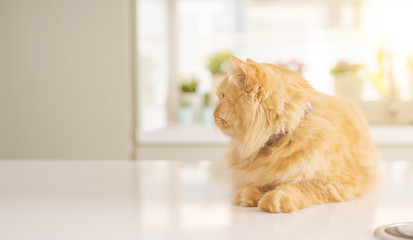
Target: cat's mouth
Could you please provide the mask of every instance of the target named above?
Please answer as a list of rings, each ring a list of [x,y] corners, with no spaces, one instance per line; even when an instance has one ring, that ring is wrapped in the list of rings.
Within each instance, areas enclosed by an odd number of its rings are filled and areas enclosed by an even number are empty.
[[[223,129],[231,127],[224,119],[218,117],[214,117],[216,118],[214,119],[216,124],[219,128]]]

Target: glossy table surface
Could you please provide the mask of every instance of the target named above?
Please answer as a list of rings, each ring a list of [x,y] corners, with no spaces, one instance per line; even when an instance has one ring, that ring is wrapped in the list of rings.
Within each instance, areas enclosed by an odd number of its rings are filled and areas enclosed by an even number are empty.
[[[374,239],[373,232],[376,227],[386,224],[403,221],[413,221],[413,161],[405,160],[392,160],[382,161],[383,178],[380,190],[363,198],[349,202],[319,205],[289,214],[270,214],[255,208],[244,208],[231,205],[232,191],[228,171],[224,163],[207,161],[132,161],[128,160],[98,161],[64,161],[14,160],[12,161],[0,161],[0,239],[122,239],[300,239]]]

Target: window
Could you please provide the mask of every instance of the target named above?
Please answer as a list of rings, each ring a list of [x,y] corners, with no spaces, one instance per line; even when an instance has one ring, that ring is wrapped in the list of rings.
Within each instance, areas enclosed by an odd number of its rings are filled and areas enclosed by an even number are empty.
[[[346,87],[352,93],[346,97],[352,98],[363,107],[372,123],[407,123],[413,120],[413,116],[404,116],[403,120],[392,117],[389,109],[394,107],[394,102],[402,102],[397,111],[402,111],[411,104],[413,85],[413,54],[413,34],[407,31],[412,20],[413,2],[405,0],[390,1],[350,0],[344,1],[312,0],[308,1],[226,0],[137,0],[138,13],[139,91],[140,123],[141,131],[165,127],[171,122],[177,122],[177,113],[181,103],[179,85],[183,79],[195,78],[200,82],[197,91],[198,100],[195,107],[201,108],[204,94],[211,92],[212,76],[207,67],[208,58],[215,53],[227,49],[240,58],[251,58],[257,61],[273,63],[296,69],[302,67],[302,74],[317,90],[329,94],[346,94]],[[344,80],[329,72],[341,61],[346,61],[345,66],[354,65],[363,65],[361,69],[355,70],[356,74],[346,77],[342,86],[340,82]]]

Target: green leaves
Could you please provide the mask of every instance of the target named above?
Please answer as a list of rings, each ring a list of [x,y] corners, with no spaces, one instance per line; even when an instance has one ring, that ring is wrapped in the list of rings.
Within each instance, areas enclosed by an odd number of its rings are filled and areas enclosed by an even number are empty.
[[[213,55],[209,57],[207,66],[209,70],[212,74],[222,74],[226,73],[229,69],[231,65],[231,59],[232,53],[228,50],[225,50],[218,52]]]
[[[196,78],[194,77],[193,77],[189,80],[184,80],[186,79],[181,80],[181,91],[184,92],[191,92],[195,93],[198,85],[198,82]]]
[[[344,73],[350,72],[357,73],[362,67],[362,65],[354,64],[350,64],[346,62],[342,61],[338,63],[334,68],[330,70],[330,74],[334,75]]]

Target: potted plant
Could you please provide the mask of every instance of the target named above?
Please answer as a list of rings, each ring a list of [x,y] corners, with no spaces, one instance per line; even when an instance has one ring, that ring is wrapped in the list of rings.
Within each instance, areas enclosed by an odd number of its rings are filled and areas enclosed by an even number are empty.
[[[216,90],[219,84],[225,76],[227,73],[232,63],[231,59],[232,53],[228,50],[223,50],[221,51],[216,53],[209,57],[207,66],[212,75],[212,76],[211,90],[213,94]]]
[[[180,98],[180,107],[178,111],[178,119],[181,124],[186,125],[190,125],[193,123],[194,119],[194,111],[196,110],[197,104],[197,97],[196,92],[198,85],[198,80],[194,77],[193,77],[189,79],[181,79],[180,92],[181,93]]]
[[[201,120],[204,125],[209,126],[213,126],[214,124],[214,120],[213,113],[214,109],[211,105],[211,98],[209,93],[205,93],[204,95],[203,102],[203,106],[201,112]]]
[[[334,68],[330,70],[330,74],[334,75],[335,85],[335,93],[341,97],[348,98],[354,100],[361,100],[363,88],[363,81],[359,75],[362,65],[355,64],[351,64],[344,61],[340,61]]]

